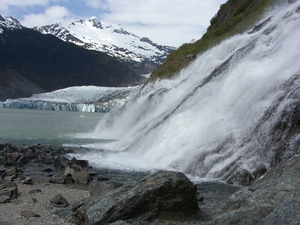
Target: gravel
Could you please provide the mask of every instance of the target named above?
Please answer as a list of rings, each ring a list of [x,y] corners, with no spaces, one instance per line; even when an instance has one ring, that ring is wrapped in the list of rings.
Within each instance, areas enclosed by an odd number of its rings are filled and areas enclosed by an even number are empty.
[[[36,183],[33,185],[29,185],[23,184],[19,182],[18,185],[19,198],[12,200],[8,203],[4,203],[0,204],[0,225],[4,224],[19,225],[42,225],[40,224],[49,225],[54,225],[68,224],[72,225],[72,223],[69,223],[66,218],[65,220],[63,215],[59,217],[59,216],[53,213],[59,209],[59,214],[65,214],[62,212],[68,212],[73,204],[81,200],[90,196],[88,191],[78,186],[70,185],[55,184],[47,182]],[[50,200],[59,194],[68,200],[69,206],[63,209],[54,207],[50,205]],[[34,217],[28,218],[21,216],[21,211],[29,210],[36,214],[37,214],[41,217]],[[39,189],[42,191],[31,194],[29,192],[35,189]]]

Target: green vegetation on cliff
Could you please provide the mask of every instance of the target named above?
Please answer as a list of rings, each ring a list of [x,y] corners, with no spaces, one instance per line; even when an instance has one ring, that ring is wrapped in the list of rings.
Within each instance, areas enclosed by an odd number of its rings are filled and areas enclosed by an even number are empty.
[[[169,54],[165,63],[152,74],[150,81],[157,79],[171,78],[195,59],[196,55],[201,53],[219,43],[226,38],[245,31],[255,24],[259,20],[263,13],[270,5],[277,0],[229,0],[221,6],[216,16],[212,18],[206,33],[199,40],[194,43],[188,43],[184,44],[174,51]]]

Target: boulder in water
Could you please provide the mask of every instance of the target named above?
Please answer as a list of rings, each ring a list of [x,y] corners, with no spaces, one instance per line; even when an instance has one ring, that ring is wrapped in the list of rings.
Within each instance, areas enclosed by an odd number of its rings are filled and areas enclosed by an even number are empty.
[[[66,158],[64,156],[61,156],[57,157],[54,161],[54,168],[57,170],[62,170],[68,166],[68,164]]]

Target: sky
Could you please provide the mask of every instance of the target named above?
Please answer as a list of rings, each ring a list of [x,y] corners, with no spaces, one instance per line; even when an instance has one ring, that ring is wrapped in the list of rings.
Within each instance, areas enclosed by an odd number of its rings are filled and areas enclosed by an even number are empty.
[[[217,12],[221,5],[228,0],[132,0],[0,0],[0,15],[11,16],[19,20],[22,25],[31,28],[37,26],[47,25],[58,22],[70,22],[82,19],[87,19],[93,16],[97,17],[103,22],[120,25],[129,32],[141,37],[147,37],[154,42],[161,45],[166,45],[178,47],[182,44],[192,42],[201,38],[209,25],[209,21]]]

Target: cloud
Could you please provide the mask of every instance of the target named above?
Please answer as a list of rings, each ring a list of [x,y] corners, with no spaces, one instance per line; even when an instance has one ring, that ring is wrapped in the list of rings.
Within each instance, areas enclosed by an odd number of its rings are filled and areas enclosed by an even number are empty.
[[[141,37],[147,37],[159,44],[172,45],[177,47],[184,43],[189,42],[193,39],[199,39],[205,31],[209,24],[210,19],[215,15],[219,8],[221,3],[225,3],[227,0],[155,0],[148,1],[140,0],[59,0],[0,0],[0,14],[14,16],[24,25],[28,27],[39,26],[59,22],[70,22],[71,20],[84,19],[94,16],[98,17],[104,22],[122,25],[124,29]]]
[[[133,0],[107,0],[106,2],[107,12],[100,15],[101,20],[113,23],[121,24],[126,29],[138,35],[146,36],[150,37],[155,36],[159,38],[152,40],[158,43],[169,43],[178,46],[193,39],[199,39],[209,25],[209,21],[215,14],[219,8],[221,3],[227,2],[224,0],[212,0],[208,1],[192,0],[185,1],[181,0],[153,0],[149,1]],[[176,38],[178,41],[174,42]],[[175,34],[178,37],[174,37]]]
[[[84,0],[86,3],[86,5],[92,8],[96,8],[107,9],[108,5],[107,5],[106,1],[100,0]]]
[[[48,0],[1,0],[0,3],[0,10],[7,10],[11,7],[22,7],[33,6],[37,5],[44,6],[48,5],[50,1]]]
[[[52,6],[48,8],[45,9],[43,13],[35,14],[32,13],[24,16],[24,19],[20,21],[24,26],[32,27],[32,24],[34,24],[34,26],[40,26],[50,24],[57,22],[61,22],[67,19],[72,16],[72,13],[66,8],[62,6],[57,6],[59,5],[55,6]]]

